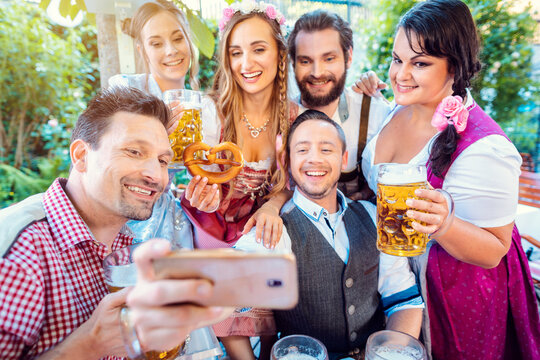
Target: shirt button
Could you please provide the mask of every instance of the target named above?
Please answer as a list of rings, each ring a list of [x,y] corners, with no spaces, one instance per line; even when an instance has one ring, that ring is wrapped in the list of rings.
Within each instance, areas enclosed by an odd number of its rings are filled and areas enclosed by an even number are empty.
[[[317,217],[317,213],[315,212],[313,212],[313,216],[316,217]]]
[[[350,333],[350,341],[354,342],[355,341],[357,337],[357,333],[353,331],[353,332]]]
[[[355,307],[354,305],[350,305],[348,308],[348,311],[349,315],[353,315],[355,312]]]
[[[327,216],[327,212],[323,212],[323,215],[326,216]]]
[[[351,288],[353,286],[354,282],[355,281],[351,278],[347,278],[345,282],[345,286],[348,288]]]
[[[359,354],[360,353],[360,349],[358,348],[354,348],[353,350],[353,354]]]

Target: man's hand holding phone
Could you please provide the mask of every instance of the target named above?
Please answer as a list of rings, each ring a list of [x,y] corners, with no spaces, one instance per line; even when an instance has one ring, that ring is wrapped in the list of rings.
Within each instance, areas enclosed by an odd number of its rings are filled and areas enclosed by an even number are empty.
[[[200,305],[212,306],[255,307],[269,309],[286,309],[294,307],[298,300],[298,289],[296,260],[293,254],[275,253],[256,253],[230,249],[211,249],[207,250],[178,250],[167,255],[153,260],[152,275],[161,282],[173,282],[177,279],[199,279],[199,281],[207,281],[213,286],[210,295],[191,300]]]
[[[154,239],[144,243],[133,253],[138,273],[137,285],[129,292],[126,302],[130,310],[130,317],[144,351],[169,349],[178,345],[178,339],[183,339],[194,329],[209,325],[223,320],[233,312],[234,308],[227,309],[222,307],[202,306],[201,302],[212,297],[214,292],[214,286],[210,281],[199,278],[186,278],[182,280],[158,279],[154,271],[153,262],[168,255],[171,251],[169,242],[161,239]]]

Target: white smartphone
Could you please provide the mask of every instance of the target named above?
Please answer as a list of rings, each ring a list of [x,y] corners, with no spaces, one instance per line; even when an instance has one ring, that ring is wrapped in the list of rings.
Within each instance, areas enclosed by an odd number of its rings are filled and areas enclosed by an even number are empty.
[[[269,254],[252,253],[229,249],[215,249],[201,250],[178,250],[163,258],[155,259],[153,265],[156,276],[161,279],[207,279],[214,284],[214,293],[212,298],[200,302],[201,305],[214,306],[253,307],[269,309],[286,309],[293,308],[298,302],[298,286],[296,260],[294,254]]]

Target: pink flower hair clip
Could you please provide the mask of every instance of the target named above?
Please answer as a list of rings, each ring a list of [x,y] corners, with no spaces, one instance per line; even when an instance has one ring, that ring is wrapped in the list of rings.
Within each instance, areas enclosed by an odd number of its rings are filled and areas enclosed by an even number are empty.
[[[224,8],[223,12],[223,16],[219,22],[218,26],[220,33],[224,30],[228,22],[231,20],[235,13],[239,12],[242,14],[257,13],[261,13],[270,19],[276,21],[280,25],[282,33],[284,33],[283,27],[285,24],[286,20],[284,16],[274,5],[262,2],[258,3],[252,0],[245,0],[233,3],[228,7]]]
[[[464,105],[460,96],[446,96],[437,107],[435,112],[431,121],[431,125],[435,127],[439,131],[443,131],[449,124],[453,124],[458,134],[462,132],[466,129],[469,112]]]

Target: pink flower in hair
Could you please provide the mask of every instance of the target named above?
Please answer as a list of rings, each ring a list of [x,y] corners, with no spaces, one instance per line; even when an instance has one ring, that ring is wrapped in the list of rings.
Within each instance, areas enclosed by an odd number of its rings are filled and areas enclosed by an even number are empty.
[[[453,124],[459,134],[466,129],[469,112],[462,103],[463,99],[459,96],[447,96],[441,101],[436,110],[431,121],[432,126],[436,127],[439,131],[443,131],[449,124]]]
[[[265,12],[267,17],[272,20],[276,19],[277,15],[278,15],[277,11],[275,7],[271,5],[268,5]]]
[[[277,19],[279,24],[282,25],[284,25],[286,21],[285,17],[283,15],[279,14],[279,19]]]
[[[225,20],[225,23],[231,19],[236,11],[231,7],[225,7],[223,11],[223,19],[221,20]]]
[[[224,29],[228,21],[227,19],[223,18],[219,21],[218,27],[220,32],[222,32]]]

